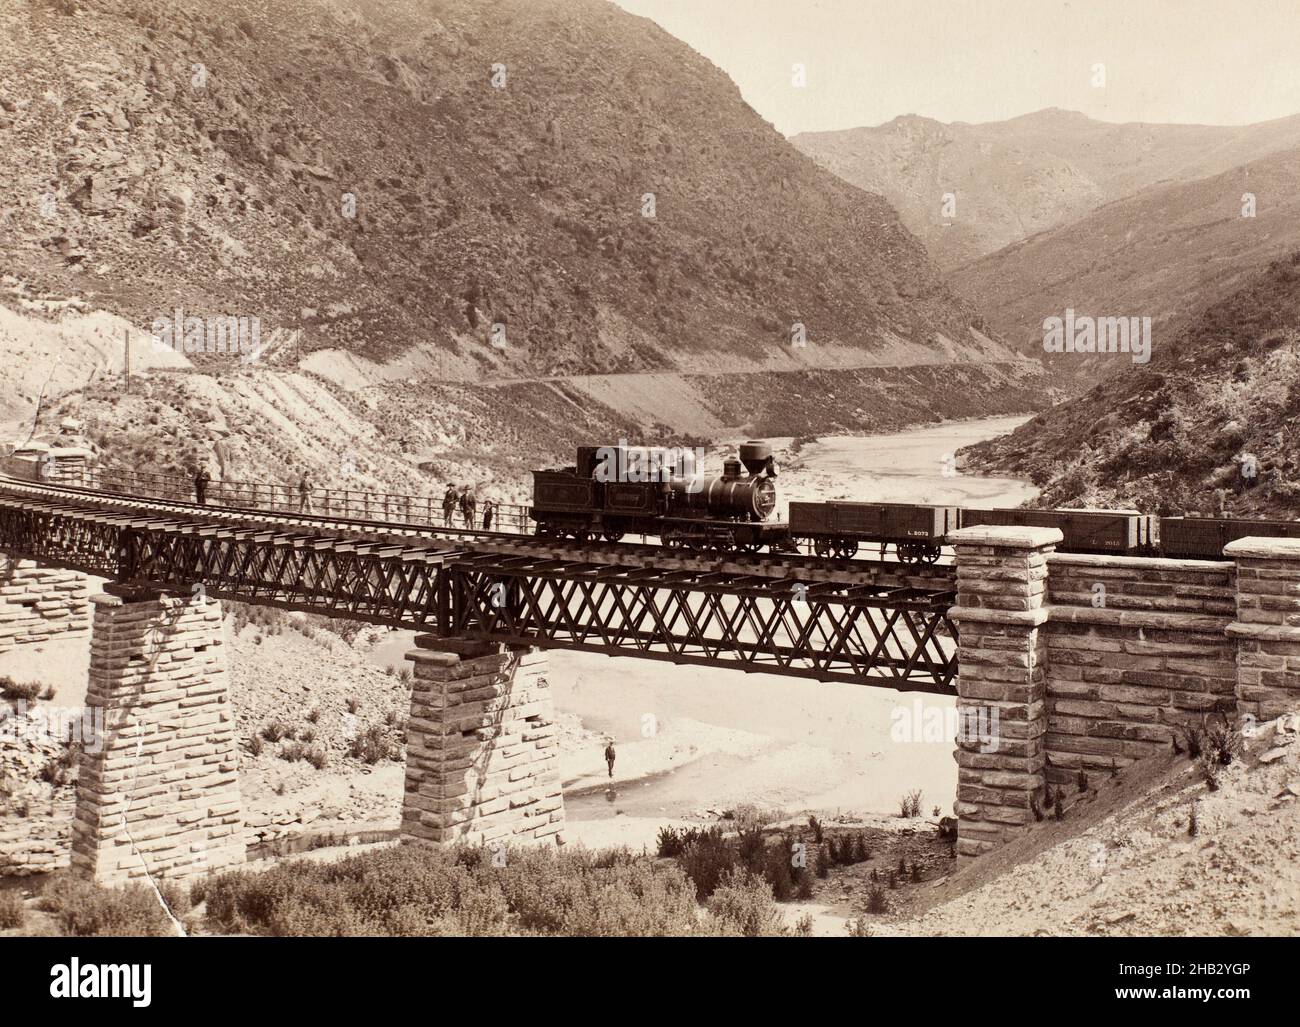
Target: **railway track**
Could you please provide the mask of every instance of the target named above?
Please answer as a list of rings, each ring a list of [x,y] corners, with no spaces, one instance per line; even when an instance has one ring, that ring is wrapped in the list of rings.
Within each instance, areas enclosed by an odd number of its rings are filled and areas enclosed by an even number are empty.
[[[308,513],[291,513],[254,508],[207,505],[114,492],[61,483],[35,482],[0,473],[0,493],[13,497],[61,501],[71,505],[127,514],[162,515],[183,521],[274,529],[306,530],[321,536],[377,542],[416,542],[445,555],[490,553],[613,566],[653,567],[658,570],[752,575],[757,579],[783,579],[800,582],[824,582],[933,590],[955,586],[955,567],[949,564],[912,565],[860,555],[851,559],[834,559],[805,554],[745,554],[692,552],[653,543],[617,542],[584,543],[505,532]]]

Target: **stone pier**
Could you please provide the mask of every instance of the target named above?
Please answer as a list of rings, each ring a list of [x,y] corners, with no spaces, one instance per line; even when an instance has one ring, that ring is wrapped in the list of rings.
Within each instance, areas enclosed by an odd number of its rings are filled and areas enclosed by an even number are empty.
[[[1058,529],[980,526],[958,530],[951,537],[956,550],[958,600],[949,617],[959,625],[958,722],[982,727],[959,735],[955,755],[958,766],[957,802],[959,856],[974,856],[1002,844],[1034,820],[1033,803],[1045,803],[1046,641],[1042,628],[1046,621],[1047,559],[1063,536]],[[985,725],[996,738],[992,743],[979,741]]]
[[[174,880],[198,876],[244,862],[244,850],[234,714],[230,701],[220,603],[213,600],[168,597],[109,585],[104,595],[95,596],[87,706],[104,716],[98,745],[88,741],[80,759],[71,859],[74,871],[105,885],[145,878]]]
[[[403,843],[494,842],[563,844],[564,815],[557,741],[545,654],[535,649],[422,635],[406,658],[413,662],[413,691],[407,731],[406,779],[401,828]]]
[[[86,576],[76,571],[41,566],[29,559],[15,559],[0,552],[0,655],[18,645],[44,642],[56,636],[84,635],[89,627],[89,596]]]
[[[1300,539],[1245,538],[1229,544],[1224,554],[1236,562],[1236,621],[1227,627],[1228,634],[1236,639],[1237,677],[1236,714],[1265,722],[1300,708]]]

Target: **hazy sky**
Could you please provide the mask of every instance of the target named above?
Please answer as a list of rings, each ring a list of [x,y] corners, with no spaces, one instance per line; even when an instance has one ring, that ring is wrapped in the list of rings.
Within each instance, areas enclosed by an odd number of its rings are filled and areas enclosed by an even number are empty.
[[[1051,106],[1073,109],[1105,121],[1155,121],[1240,124],[1300,113],[1300,0],[614,0],[630,12],[651,18],[728,72],[752,107],[784,133],[878,124],[905,113],[972,122],[998,120]],[[806,88],[792,87],[792,67],[797,61],[807,68]],[[1092,86],[1094,64],[1105,64],[1105,88]]]

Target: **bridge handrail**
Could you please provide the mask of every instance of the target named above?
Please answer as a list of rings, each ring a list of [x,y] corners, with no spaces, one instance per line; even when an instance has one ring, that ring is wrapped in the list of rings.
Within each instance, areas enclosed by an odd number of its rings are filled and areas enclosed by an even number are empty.
[[[408,494],[332,488],[311,488],[304,504],[297,485],[260,481],[212,480],[207,487],[205,500],[209,505],[256,509],[285,513],[310,513],[354,519],[469,529],[457,504],[448,526],[444,524],[441,495],[416,496]],[[0,466],[6,474],[20,479],[179,502],[196,501],[192,478],[109,465],[59,465],[7,455],[0,457]],[[530,507],[516,504],[495,504],[492,530],[531,534]],[[482,530],[482,505],[477,506],[472,530]]]

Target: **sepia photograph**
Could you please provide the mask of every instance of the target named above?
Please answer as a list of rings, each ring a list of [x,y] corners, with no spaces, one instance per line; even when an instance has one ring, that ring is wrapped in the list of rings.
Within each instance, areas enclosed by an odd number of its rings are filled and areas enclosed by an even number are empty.
[[[0,955],[11,1010],[72,999],[178,1015],[218,972],[252,997],[332,976],[519,959],[503,939],[655,939],[665,984],[692,976],[683,938],[750,967],[727,985],[744,993],[781,971],[814,984],[824,959],[928,1001],[937,964],[981,988],[1017,968],[1031,1000],[1102,1010],[1156,1000],[1220,1011],[1282,999],[1300,935],[1300,4],[1290,0],[152,0],[0,0]],[[631,953],[620,944],[524,956],[614,982]],[[305,1007],[343,1016],[342,1000],[309,987]]]

